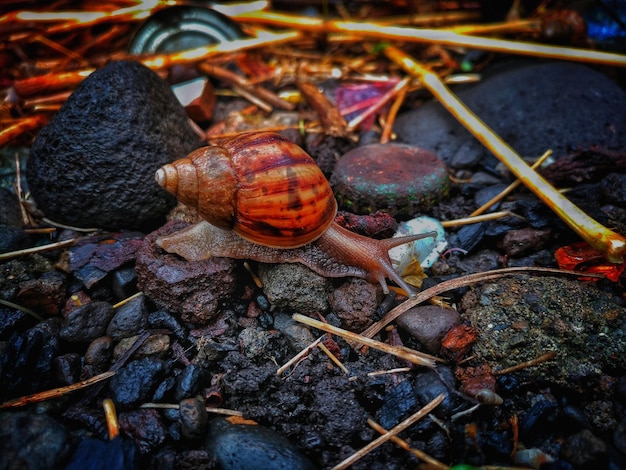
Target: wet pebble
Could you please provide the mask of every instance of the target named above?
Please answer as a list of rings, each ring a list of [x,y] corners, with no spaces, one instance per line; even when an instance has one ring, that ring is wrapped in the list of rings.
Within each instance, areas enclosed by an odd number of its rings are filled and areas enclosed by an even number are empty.
[[[162,334],[153,334],[142,343],[137,350],[133,353],[132,357],[136,359],[151,356],[164,357],[169,350],[170,344],[170,339],[168,335]],[[139,335],[121,339],[114,349],[113,354],[113,359],[116,360],[123,356],[129,349],[133,347]]]
[[[286,337],[293,351],[298,352],[310,345],[315,339],[310,330],[302,324],[293,320],[292,316],[285,314],[279,313],[274,316],[274,327]]]
[[[382,406],[377,410],[376,420],[382,427],[388,430],[392,428],[408,416],[410,410],[417,406],[417,400],[411,382],[407,380],[403,380],[398,384],[388,389],[384,396]]]
[[[134,442],[142,455],[156,450],[166,440],[166,430],[156,409],[138,409],[120,413],[118,418],[121,431]]]
[[[97,338],[106,334],[106,328],[116,312],[110,303],[101,301],[97,301],[91,303],[85,304],[70,312],[63,321],[63,326],[60,333],[60,337],[65,341],[79,343],[89,343]]]
[[[247,358],[253,358],[263,354],[268,347],[271,335],[268,331],[251,327],[247,327],[242,329],[237,338],[242,351]]]
[[[204,375],[203,368],[195,364],[189,364],[177,377],[174,397],[176,401],[179,401],[194,396],[199,391]]]
[[[157,74],[136,61],[120,61],[110,63],[94,72],[82,82],[44,129],[38,135],[32,146],[26,170],[27,181],[39,208],[51,219],[73,226],[150,230],[163,221],[167,212],[176,202],[154,183],[154,173],[161,166],[184,156],[199,145],[199,139],[188,124],[185,113],[168,86]]]
[[[557,415],[559,407],[554,398],[550,395],[544,394],[540,394],[535,397],[530,407],[521,416],[519,420],[519,429],[521,438],[535,439],[540,435],[542,430],[547,428],[548,424],[554,421]]]
[[[0,413],[0,455],[2,456],[0,466],[7,469],[16,469],[43,470],[60,467],[69,451],[68,432],[58,421],[45,414],[36,414],[23,411],[9,412]]]
[[[120,301],[134,294],[137,290],[137,278],[135,270],[134,267],[129,267],[118,269],[113,272],[111,284],[112,289],[116,297]]]
[[[106,334],[116,341],[138,334],[146,327],[148,314],[145,304],[145,297],[142,295],[131,300],[118,307],[113,317],[109,323]]]
[[[417,339],[429,353],[437,354],[441,347],[441,340],[450,329],[459,323],[460,316],[456,310],[433,305],[425,305],[411,308],[397,318],[396,322],[400,328],[405,330]]]
[[[153,329],[166,329],[172,332],[179,341],[185,340],[187,336],[187,331],[185,327],[181,325],[179,321],[175,317],[163,310],[158,310],[158,311],[150,313],[147,320],[148,322],[148,326]]]
[[[342,327],[352,331],[361,331],[365,329],[374,322],[377,309],[383,297],[382,289],[379,285],[370,283],[363,279],[357,278],[350,278],[333,291],[329,297],[330,307],[335,314],[341,319]]]
[[[555,462],[555,458],[551,455],[538,448],[530,448],[528,449],[521,449],[516,451],[513,456],[514,462],[519,465],[527,466],[530,468],[538,469],[545,465],[549,468],[553,468],[549,465]]]
[[[328,293],[330,289],[330,282],[325,278],[315,273],[305,266],[297,263],[271,264],[260,263],[259,268],[259,276],[263,285],[263,291],[270,302],[276,306],[296,313],[311,314],[318,312],[325,312],[328,308]]]
[[[444,398],[440,405],[433,411],[434,414],[441,417],[448,416],[452,413],[458,404],[458,399],[449,391],[456,389],[454,374],[449,367],[441,366],[437,366],[437,372],[429,370],[417,375],[414,382],[414,390],[420,404],[425,405],[442,393],[444,394]]]
[[[60,386],[66,386],[75,383],[79,380],[81,371],[81,356],[76,353],[67,353],[54,358],[51,364],[53,380]]]
[[[568,461],[577,468],[606,468],[607,462],[608,461],[606,444],[589,430],[585,429],[568,437],[561,448],[560,457]]]
[[[477,84],[457,93],[463,102],[523,156],[538,156],[547,149],[553,149],[555,156],[565,155],[572,148],[596,145],[623,149],[626,145],[626,93],[605,75],[583,65],[564,62],[540,63],[536,64],[525,61],[512,61],[499,67],[495,67]],[[399,140],[434,151],[449,165],[455,168],[466,168],[490,158],[489,166],[496,166],[495,158],[449,113],[436,100],[421,106],[416,110],[398,116],[394,126]]]
[[[181,430],[182,434],[185,439],[198,439],[205,435],[208,419],[208,415],[203,402],[196,397],[183,399],[179,403],[179,417],[181,424]]]
[[[504,236],[500,244],[501,249],[510,257],[520,257],[534,253],[542,249],[545,243],[549,238],[552,232],[550,229],[537,229],[530,227],[525,228],[509,230]]]
[[[315,468],[312,464],[293,443],[283,436],[270,429],[250,421],[241,420],[241,418],[223,418],[219,417],[211,420],[209,424],[209,430],[204,446],[207,451],[215,457],[220,468],[224,470],[242,470],[252,468],[261,468],[269,470],[302,470]]]
[[[214,257],[203,261],[186,261],[177,256],[165,252],[154,243],[159,236],[166,235],[185,228],[188,224],[181,222],[171,222],[145,237],[143,244],[137,252],[136,269],[138,280],[138,288],[160,308],[173,314],[178,314],[183,321],[201,325],[205,325],[218,314],[221,302],[229,301],[237,286],[235,273],[236,261],[231,259]]]
[[[341,157],[336,165],[330,181],[340,206],[346,210],[357,213],[369,213],[382,209],[393,216],[409,216],[427,210],[447,194],[449,183],[446,166],[433,152],[408,145],[395,143],[383,144],[362,145],[350,151]]]
[[[85,364],[100,367],[106,366],[111,361],[113,350],[113,339],[107,336],[101,336],[101,337],[94,339],[89,345],[84,355],[84,360]]]
[[[116,375],[112,377],[109,384],[109,388],[113,401],[122,409],[135,406],[148,399],[152,396],[152,392],[157,386],[164,373],[166,372],[166,367],[162,360],[152,357],[145,357],[147,358],[132,361],[118,371]]]

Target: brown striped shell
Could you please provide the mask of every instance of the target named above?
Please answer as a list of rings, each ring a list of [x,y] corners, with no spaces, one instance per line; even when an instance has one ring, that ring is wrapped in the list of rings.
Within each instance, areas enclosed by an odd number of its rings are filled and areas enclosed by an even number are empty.
[[[197,208],[199,214],[212,224],[225,229],[231,229],[245,239],[261,245],[282,248],[295,248],[309,243],[319,238],[333,221],[337,207],[330,185],[317,165],[307,153],[295,144],[275,133],[262,132],[243,134],[220,141],[217,146],[204,147],[196,150],[187,157],[164,166],[156,172],[156,179],[159,184],[186,205]]]

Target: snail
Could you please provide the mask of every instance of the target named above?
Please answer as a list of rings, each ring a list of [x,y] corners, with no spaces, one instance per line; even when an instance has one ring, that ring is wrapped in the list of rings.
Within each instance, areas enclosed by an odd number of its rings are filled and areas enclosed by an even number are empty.
[[[333,222],[338,207],[330,185],[312,158],[301,148],[278,134],[267,132],[243,134],[222,140],[215,146],[203,147],[194,151],[186,157],[164,166],[156,172],[156,182],[186,205],[197,209],[203,221],[173,234],[159,237],[156,243],[167,252],[175,253],[188,260],[202,260],[212,256],[254,260],[267,263],[300,262],[324,277],[353,276],[380,283],[384,292],[388,293],[386,278],[393,280],[411,296],[415,295],[412,289],[394,270],[388,252],[390,248],[426,237],[435,236],[432,232],[382,240],[377,240],[356,234]]]

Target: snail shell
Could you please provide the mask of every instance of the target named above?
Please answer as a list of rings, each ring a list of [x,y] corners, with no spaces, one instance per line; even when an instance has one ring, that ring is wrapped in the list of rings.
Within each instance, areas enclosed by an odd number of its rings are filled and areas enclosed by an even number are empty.
[[[212,224],[223,229],[232,230],[243,238],[261,245],[279,248],[293,248],[305,245],[319,238],[332,223],[337,210],[337,204],[328,181],[312,158],[298,146],[275,133],[263,132],[240,135],[220,141],[217,146],[204,147],[196,150],[187,157],[162,167],[156,174],[158,184],[176,196],[178,200],[191,207],[197,208],[199,214]]]

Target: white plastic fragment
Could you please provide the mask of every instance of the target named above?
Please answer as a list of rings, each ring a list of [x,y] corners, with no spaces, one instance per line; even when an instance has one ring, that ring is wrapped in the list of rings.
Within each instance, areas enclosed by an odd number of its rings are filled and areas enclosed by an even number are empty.
[[[402,274],[407,266],[415,259],[418,259],[423,269],[431,267],[447,247],[444,228],[439,221],[431,217],[421,216],[401,223],[393,237],[397,237],[433,231],[437,233],[435,238],[429,237],[409,243],[395,247],[389,250],[389,255],[398,273]]]

